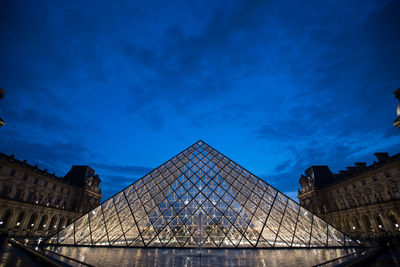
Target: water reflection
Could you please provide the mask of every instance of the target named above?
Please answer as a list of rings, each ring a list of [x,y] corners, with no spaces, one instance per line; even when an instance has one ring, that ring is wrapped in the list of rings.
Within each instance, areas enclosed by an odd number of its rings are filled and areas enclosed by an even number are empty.
[[[250,250],[238,249],[203,249],[201,258],[198,249],[174,249],[156,248],[152,249],[134,248],[115,248],[93,247],[50,247],[45,248],[66,256],[71,257],[89,264],[97,266],[184,266],[188,267],[203,266],[261,266],[277,266],[281,267],[288,266],[311,266],[355,252],[355,249],[278,249],[274,250],[270,249],[265,250],[259,249]]]
[[[29,256],[19,249],[13,246],[6,240],[0,240],[0,267],[6,267],[10,266],[14,267],[33,266],[31,267],[41,266],[41,265],[33,261],[29,258]]]

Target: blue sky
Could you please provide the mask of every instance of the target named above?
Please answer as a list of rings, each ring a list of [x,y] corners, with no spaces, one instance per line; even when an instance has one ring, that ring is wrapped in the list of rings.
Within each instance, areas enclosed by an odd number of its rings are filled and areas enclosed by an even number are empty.
[[[373,162],[373,152],[387,151],[391,154],[400,153],[399,130],[392,126],[397,102],[392,92],[400,85],[400,1],[168,1],[16,1],[6,1],[0,3],[0,86],[7,90],[6,96],[0,101],[1,115],[8,125],[0,129],[0,150],[63,176],[73,164],[93,166],[101,178],[104,200],[195,142],[201,139],[290,196],[296,196],[299,176],[311,165],[329,165],[334,172],[360,161]]]

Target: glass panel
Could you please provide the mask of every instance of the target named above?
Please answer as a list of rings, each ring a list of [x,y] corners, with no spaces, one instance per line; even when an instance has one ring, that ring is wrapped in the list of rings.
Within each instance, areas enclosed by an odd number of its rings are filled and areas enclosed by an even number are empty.
[[[200,246],[213,248],[252,247],[286,247],[358,245],[358,244],[278,191],[203,142],[199,141],[128,187],[52,237],[44,242],[76,245],[154,247],[191,247],[196,248]]]

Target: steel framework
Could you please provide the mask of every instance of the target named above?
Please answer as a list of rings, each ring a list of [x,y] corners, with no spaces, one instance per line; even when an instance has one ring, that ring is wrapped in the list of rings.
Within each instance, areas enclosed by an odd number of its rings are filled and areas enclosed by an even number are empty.
[[[202,141],[199,141],[188,148],[103,203],[45,241],[45,244],[95,246],[169,247],[238,248],[255,247],[259,248],[272,247],[328,247],[357,246],[357,243],[274,188]]]

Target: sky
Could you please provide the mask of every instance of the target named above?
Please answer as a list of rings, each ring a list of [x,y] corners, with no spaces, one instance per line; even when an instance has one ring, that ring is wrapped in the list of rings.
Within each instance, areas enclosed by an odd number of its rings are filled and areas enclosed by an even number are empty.
[[[73,165],[90,165],[100,175],[104,201],[197,141],[201,139],[259,177],[296,200],[300,175],[311,165],[328,165],[334,173],[361,160],[371,164],[375,159],[372,153],[385,151],[392,155],[400,152],[400,130],[391,125],[395,119],[397,101],[393,94],[400,84],[400,1],[329,1],[119,1],[14,1],[4,0],[0,4],[0,86],[8,92],[0,102],[1,116],[7,123],[0,130],[0,150],[63,177]]]

